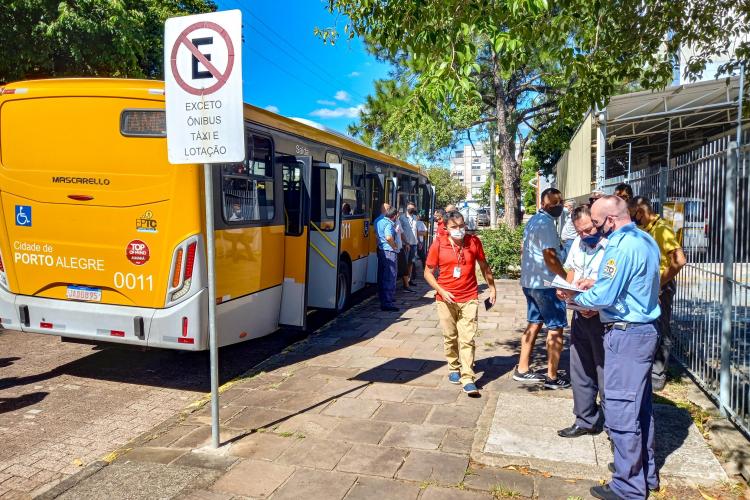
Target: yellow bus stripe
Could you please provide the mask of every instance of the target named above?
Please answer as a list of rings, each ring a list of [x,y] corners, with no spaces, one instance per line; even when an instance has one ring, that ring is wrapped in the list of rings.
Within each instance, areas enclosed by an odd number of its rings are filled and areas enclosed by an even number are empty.
[[[336,266],[312,243],[310,243],[310,246],[327,262],[330,267],[335,268]]]
[[[336,246],[334,242],[312,221],[310,221],[310,223],[321,235],[330,245],[334,247]]]

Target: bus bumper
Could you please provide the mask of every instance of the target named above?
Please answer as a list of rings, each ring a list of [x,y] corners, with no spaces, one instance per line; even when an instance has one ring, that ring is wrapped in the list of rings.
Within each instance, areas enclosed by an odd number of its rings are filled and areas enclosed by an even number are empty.
[[[2,328],[85,340],[159,348],[166,348],[196,351],[208,349],[206,310],[207,311],[207,289],[202,290],[182,302],[169,308],[159,309],[60,300],[17,295],[0,289],[0,320]]]

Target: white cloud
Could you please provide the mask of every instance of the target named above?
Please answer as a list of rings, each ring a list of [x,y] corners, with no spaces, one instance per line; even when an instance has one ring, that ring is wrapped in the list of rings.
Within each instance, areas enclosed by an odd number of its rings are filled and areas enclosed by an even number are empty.
[[[325,100],[322,99],[315,101],[319,104],[325,106],[335,106],[337,103],[334,101],[329,100]]]
[[[347,102],[351,100],[351,97],[349,93],[343,90],[338,90],[340,91],[337,91],[334,97],[336,100],[341,101]]]
[[[350,73],[349,72],[348,77],[353,78],[355,78],[361,76],[361,73],[356,71],[354,71]]]
[[[325,108],[314,110],[310,115],[322,118],[357,118],[365,109],[365,105],[361,104],[353,107],[339,107],[332,109]]]
[[[279,109],[277,106],[273,105],[269,105],[264,108],[264,109],[271,112],[279,114]]]

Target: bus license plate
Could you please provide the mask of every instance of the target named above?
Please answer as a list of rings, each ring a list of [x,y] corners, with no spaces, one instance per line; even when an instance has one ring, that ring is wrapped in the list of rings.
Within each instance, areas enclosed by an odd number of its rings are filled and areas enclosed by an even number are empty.
[[[101,302],[101,289],[81,286],[73,286],[71,285],[67,287],[67,298],[73,300],[96,302]]]

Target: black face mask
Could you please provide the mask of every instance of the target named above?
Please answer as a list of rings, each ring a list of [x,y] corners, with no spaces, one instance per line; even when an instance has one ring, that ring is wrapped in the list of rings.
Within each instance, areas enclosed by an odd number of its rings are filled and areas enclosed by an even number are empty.
[[[555,206],[545,210],[548,214],[555,218],[557,218],[561,216],[563,212],[564,207],[561,205],[557,205]]]
[[[604,228],[605,223],[606,225],[606,217],[605,220],[601,225],[597,227],[598,235],[603,238],[608,238],[614,230],[614,226],[605,231]]]
[[[412,215],[416,213],[416,209],[414,208],[409,208],[408,207],[407,212]]]

